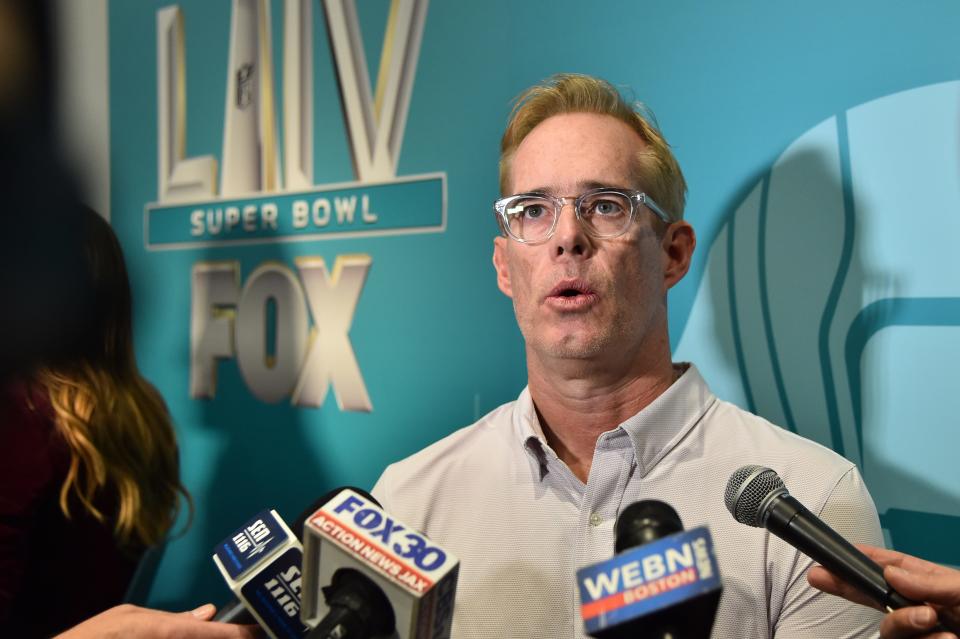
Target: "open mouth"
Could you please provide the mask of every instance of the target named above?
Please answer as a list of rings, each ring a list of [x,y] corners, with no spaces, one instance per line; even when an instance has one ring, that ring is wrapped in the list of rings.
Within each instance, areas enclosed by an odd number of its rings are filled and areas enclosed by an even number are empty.
[[[565,309],[571,304],[578,305],[597,299],[597,296],[586,282],[578,280],[567,280],[558,283],[549,293],[548,299],[554,300],[554,303],[563,305]]]
[[[572,297],[583,294],[588,294],[592,293],[589,285],[584,281],[577,279],[567,279],[557,283],[555,287],[551,290],[549,295],[553,297]]]

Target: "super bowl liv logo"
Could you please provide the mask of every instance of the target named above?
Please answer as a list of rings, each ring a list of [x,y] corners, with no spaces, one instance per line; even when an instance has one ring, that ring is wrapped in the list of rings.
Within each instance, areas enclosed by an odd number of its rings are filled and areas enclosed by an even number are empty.
[[[184,39],[184,15],[178,5],[157,11],[158,201],[144,207],[144,243],[149,252],[445,231],[446,219],[446,174],[395,176],[412,89],[427,6],[427,0],[393,0],[390,5],[375,91],[371,87],[354,0],[323,0],[356,182],[313,185],[314,138],[312,1],[286,0],[283,6],[283,140],[279,145],[269,1],[265,0],[233,0],[220,166],[215,156],[186,157],[186,55]],[[331,385],[342,411],[371,411],[372,405],[348,333],[372,260],[368,254],[338,255],[330,271],[321,257],[296,257],[293,269],[275,261],[261,263],[242,283],[239,262],[227,260],[196,262],[191,275],[190,397],[214,398],[216,390],[216,367],[219,359],[234,358],[251,393],[265,402],[277,402],[288,396],[296,406],[320,407]],[[275,304],[275,343],[269,354],[266,342],[267,307]]]

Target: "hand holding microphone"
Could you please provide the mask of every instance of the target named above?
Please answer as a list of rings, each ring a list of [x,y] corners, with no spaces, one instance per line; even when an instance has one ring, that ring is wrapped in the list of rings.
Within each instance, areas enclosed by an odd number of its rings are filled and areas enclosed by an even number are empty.
[[[852,545],[790,495],[779,476],[772,470],[763,466],[749,465],[736,470],[728,482],[725,494],[725,505],[737,521],[755,527],[763,527],[824,566],[831,573],[848,585],[847,593],[859,592],[858,598],[850,600],[860,603],[869,602],[876,607],[889,612],[901,609],[913,609],[924,604],[911,598],[923,591],[910,588],[902,590],[895,587],[899,581],[888,583],[884,570],[874,559]],[[960,619],[942,614],[939,625],[932,625],[930,630],[960,632]],[[902,633],[894,629],[894,634],[883,635],[892,639],[919,635]],[[895,617],[894,624],[910,614],[906,612]],[[960,600],[960,588],[956,588],[953,601]],[[886,627],[889,631],[891,622],[885,620]],[[939,639],[951,635],[935,635]]]
[[[953,628],[960,627],[960,572],[902,553],[866,545],[858,545],[859,549],[883,568],[883,576],[891,586],[906,596],[916,600],[926,602],[926,605],[910,606],[893,611],[885,617],[880,627],[882,639],[894,639],[934,637],[943,638],[943,635],[936,635],[938,618],[946,627]],[[876,603],[852,586],[821,566],[814,566],[808,573],[808,583],[821,590],[867,606],[878,607]]]
[[[300,515],[290,530],[275,511],[261,511],[215,548],[214,561],[238,599],[220,619],[259,624],[272,639],[449,639],[459,564],[457,558],[385,513],[373,497],[359,488],[346,487],[328,492]]]
[[[175,613],[123,604],[104,611],[57,635],[54,639],[101,639],[105,637],[122,637],[126,639],[256,639],[263,636],[255,627],[209,621],[216,610],[210,603],[188,612]]]

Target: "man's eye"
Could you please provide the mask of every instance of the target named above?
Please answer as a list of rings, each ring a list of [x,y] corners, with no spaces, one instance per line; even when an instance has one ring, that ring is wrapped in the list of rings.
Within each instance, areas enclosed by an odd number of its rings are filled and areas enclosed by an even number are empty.
[[[617,215],[623,212],[623,208],[621,204],[612,200],[599,200],[591,204],[591,213],[603,216],[610,216]]]
[[[538,219],[547,214],[546,207],[542,204],[530,204],[523,207],[523,216],[524,218],[533,220]]]
[[[512,219],[522,221],[535,221],[546,220],[550,218],[551,211],[550,204],[541,200],[521,200],[511,207],[507,209],[507,213]]]

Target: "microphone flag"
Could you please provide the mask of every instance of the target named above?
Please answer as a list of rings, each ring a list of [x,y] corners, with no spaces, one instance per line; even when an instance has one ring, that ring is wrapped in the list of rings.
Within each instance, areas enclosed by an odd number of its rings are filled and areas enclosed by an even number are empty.
[[[264,510],[253,517],[226,539],[215,547],[213,559],[227,584],[272,639],[301,639],[309,630],[300,620],[302,545],[275,510]]]
[[[711,535],[706,526],[678,532],[619,553],[609,560],[585,567],[577,571],[582,616],[587,634],[596,635],[611,627],[618,627],[634,619],[647,618],[682,602],[720,593],[722,587]]]
[[[381,590],[395,615],[396,639],[447,639],[450,634],[459,563],[456,557],[433,543],[423,535],[387,514],[373,501],[352,490],[344,489],[307,519],[304,526],[304,568],[302,620],[313,629],[321,624],[331,610],[324,592],[343,573],[360,573]]]

